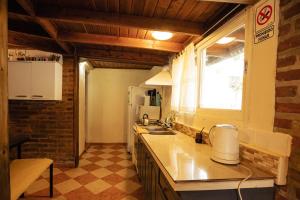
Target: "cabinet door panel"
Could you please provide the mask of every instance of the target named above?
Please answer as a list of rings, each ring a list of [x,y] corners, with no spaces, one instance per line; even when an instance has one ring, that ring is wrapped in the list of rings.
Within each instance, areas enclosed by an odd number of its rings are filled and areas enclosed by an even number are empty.
[[[9,99],[30,99],[31,97],[31,62],[9,62],[8,65],[8,79],[9,95]]]
[[[32,65],[32,78],[31,82],[32,86],[32,99],[54,99],[55,97],[55,85],[53,84],[55,80],[55,68],[53,67],[53,63],[49,62],[33,62]]]

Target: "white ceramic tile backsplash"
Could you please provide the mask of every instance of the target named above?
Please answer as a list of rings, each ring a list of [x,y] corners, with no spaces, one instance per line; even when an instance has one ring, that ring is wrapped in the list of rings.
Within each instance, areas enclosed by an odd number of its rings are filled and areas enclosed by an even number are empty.
[[[274,154],[278,154],[282,156],[287,156],[287,158],[290,154],[291,150],[292,137],[289,135],[283,133],[275,132],[270,132],[252,129],[248,128],[249,129],[239,129],[240,139],[241,142],[251,145],[272,153]]]

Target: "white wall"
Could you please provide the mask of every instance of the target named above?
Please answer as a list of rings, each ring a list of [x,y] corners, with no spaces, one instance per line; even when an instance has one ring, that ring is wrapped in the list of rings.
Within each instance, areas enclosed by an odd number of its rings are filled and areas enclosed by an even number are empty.
[[[93,69],[88,76],[88,127],[87,142],[92,143],[126,143],[127,111],[127,92],[128,86],[137,86],[145,80],[149,72],[148,70],[134,70],[112,69]]]
[[[246,83],[245,86],[244,106],[242,114],[235,114],[223,113],[219,111],[213,111],[208,113],[197,111],[197,113],[193,115],[187,115],[180,114],[178,117],[178,121],[187,125],[198,128],[206,127],[205,128],[207,132],[211,126],[217,123],[230,123],[239,127],[250,128],[267,131],[273,131],[274,110],[275,98],[275,81],[276,63],[278,35],[278,6],[279,1],[277,1],[275,19],[275,31],[274,36],[266,41],[254,45],[253,40],[254,13],[257,5],[263,1],[261,1],[255,6],[246,10],[246,40],[248,40],[248,49],[245,50],[249,53],[248,62],[248,71],[245,78]],[[167,97],[170,102],[170,96]]]

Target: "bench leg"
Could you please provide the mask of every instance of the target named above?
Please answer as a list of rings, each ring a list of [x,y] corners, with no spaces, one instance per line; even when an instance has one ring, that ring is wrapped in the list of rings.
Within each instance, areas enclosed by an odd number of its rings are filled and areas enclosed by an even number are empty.
[[[50,196],[52,199],[53,195],[53,162],[50,166],[50,177],[49,175],[50,181],[50,191],[49,189],[50,192]]]

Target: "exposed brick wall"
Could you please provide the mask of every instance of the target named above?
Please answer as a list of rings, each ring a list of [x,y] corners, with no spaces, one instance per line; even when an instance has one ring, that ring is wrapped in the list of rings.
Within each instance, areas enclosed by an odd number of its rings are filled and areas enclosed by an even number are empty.
[[[22,157],[47,157],[55,160],[55,163],[59,165],[74,166],[73,141],[73,111],[74,89],[73,85],[74,75],[74,71],[73,58],[64,58],[63,71],[63,84],[62,101],[16,101],[18,100],[9,101],[9,128],[10,134],[29,134],[31,141],[25,144],[22,153]]]
[[[300,0],[281,0],[280,5],[279,40],[278,48],[276,82],[276,110],[274,126],[274,130],[284,132],[291,135],[293,138],[293,142],[292,151],[289,162],[288,181],[288,185],[285,187],[279,188],[277,195],[277,199],[300,199]]]

